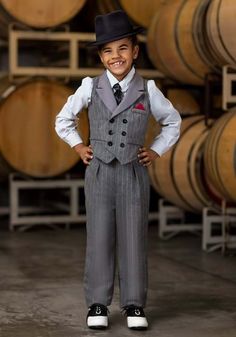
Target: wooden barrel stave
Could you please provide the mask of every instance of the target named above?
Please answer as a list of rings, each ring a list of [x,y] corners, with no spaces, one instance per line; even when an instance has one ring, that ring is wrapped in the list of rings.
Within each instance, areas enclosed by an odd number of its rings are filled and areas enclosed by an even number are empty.
[[[166,3],[170,0],[148,0],[144,1],[132,0],[126,1],[128,0],[120,0],[121,7],[124,9],[131,19],[139,25],[145,28],[148,28],[154,15],[159,9],[159,7],[164,3]]]
[[[222,65],[224,62],[223,58],[221,57],[217,51],[217,46],[216,48],[215,42],[214,35],[217,34],[216,25],[215,27],[213,23],[216,21],[216,13],[217,13],[211,3],[207,11],[206,20],[206,38],[209,44],[211,52],[212,55],[214,60],[215,60],[218,65]]]
[[[13,168],[7,162],[3,157],[1,151],[1,139],[0,141],[0,181],[3,181],[7,179],[9,174],[9,173],[13,171]],[[12,84],[11,86],[7,77],[1,77],[0,80],[0,104],[7,92],[11,92],[15,88]],[[0,129],[1,127],[1,117],[0,119]]]
[[[39,80],[29,81],[17,87],[5,97],[0,106],[0,135],[1,153],[5,160],[17,171],[36,177],[51,177],[65,172],[75,165],[79,158],[75,151],[62,141],[56,134],[54,127],[56,115],[72,92],[71,88],[65,86],[59,83],[52,81],[37,79]],[[88,139],[88,124],[86,111],[79,115],[82,121],[80,124],[85,143]]]
[[[179,142],[160,158],[157,158],[153,165],[148,168],[151,182],[155,190],[162,196],[167,200],[178,206],[183,209],[194,212],[198,212],[200,207],[199,206],[199,201],[197,201],[197,207],[193,202],[190,204],[187,202],[185,197],[183,198],[179,192],[182,188],[175,174],[175,165],[179,163],[175,152],[178,146],[180,146],[178,153],[181,153],[183,147],[180,143],[182,138],[187,130],[191,133],[192,128],[195,124],[199,123],[203,123],[203,116],[184,117],[181,128],[181,134]],[[187,193],[191,193],[191,199],[193,195],[195,201],[196,199],[194,192],[190,187],[191,191]],[[190,184],[185,182],[184,181],[185,186],[189,188]],[[188,169],[183,167],[182,165],[181,170]],[[196,171],[192,169],[193,173]],[[185,177],[188,179],[189,175]],[[202,189],[199,186],[198,189]],[[196,154],[194,157],[196,158]],[[182,184],[183,178],[181,182]]]
[[[176,30],[177,37],[178,39],[179,53],[182,54],[182,58],[187,66],[194,75],[202,81],[205,75],[209,70],[209,66],[202,57],[202,54],[200,54],[196,45],[195,41],[199,38],[195,35],[198,33],[192,29],[196,26],[199,21],[199,15],[200,9],[203,4],[199,5],[199,0],[185,1],[183,8],[179,12],[178,20]]]
[[[202,5],[197,8],[197,14],[194,16],[192,28],[193,34],[194,43],[199,54],[204,63],[208,66],[208,68],[213,70],[213,71],[217,73],[222,71],[221,70],[216,60],[216,58],[208,40],[207,33],[207,21],[206,17],[209,10],[209,5],[211,2],[211,0],[206,0],[201,3],[201,4]]]
[[[234,0],[226,0],[222,1],[220,0],[216,0],[211,2],[207,15],[207,31],[208,39],[215,54],[219,65],[221,66],[227,64],[236,64],[236,50],[235,43],[234,32],[236,28],[235,16],[236,4]]]
[[[221,128],[218,128],[213,125],[209,135],[211,141],[207,140],[205,144],[204,155],[204,161],[207,175],[209,179],[216,188],[218,190],[220,189],[219,185],[219,181],[217,178],[217,169],[216,165],[214,161],[214,157],[217,151],[216,145],[219,138],[221,132]],[[224,122],[225,125],[227,123],[227,119],[225,117]],[[223,196],[222,194],[221,192],[221,196]]]
[[[175,148],[172,156],[173,174],[173,182],[180,197],[186,204],[196,212],[201,211],[203,207],[210,204],[210,201],[204,190],[203,186],[201,186],[201,176],[200,174],[202,170],[201,166],[202,162],[201,160],[203,152],[203,145],[208,131],[204,124],[204,120],[200,120],[193,124],[183,133],[179,142]]]
[[[196,115],[200,113],[200,108],[198,103],[191,93],[188,90],[175,88],[175,89],[173,88],[169,89],[167,93],[167,97],[173,105],[179,112],[181,116],[185,116]]]
[[[151,39],[148,31],[148,35],[149,37],[147,41],[149,50],[155,46],[155,54],[154,61],[157,68],[169,77],[173,78],[177,78],[175,70],[179,73],[179,70],[172,66],[176,59],[178,59],[178,54],[175,47],[175,42],[173,38],[175,15],[179,5],[176,0],[171,6],[167,4],[161,7],[159,11],[156,15],[154,19],[155,23],[155,28],[152,27],[152,32],[153,36]],[[181,70],[183,71],[186,69],[182,66]],[[168,43],[164,43],[164,41],[168,41]],[[153,59],[152,55],[150,58]],[[163,26],[165,28],[163,31]]]
[[[234,110],[225,114],[216,121],[211,130],[207,139],[205,148],[204,153],[204,160],[207,174],[211,182],[226,201],[236,202],[236,138],[235,134],[236,126],[236,111]]]
[[[155,13],[153,16],[147,31],[147,45],[148,55],[152,63],[156,68],[160,70],[165,74],[170,77],[174,77],[174,73],[173,75],[166,66],[164,61],[161,57],[159,51],[159,47],[158,42],[156,36],[156,32],[159,22],[161,13],[162,13],[161,9],[165,4],[163,3]]]
[[[98,10],[100,14],[104,14],[120,9],[120,5],[118,1],[119,0],[100,0],[98,1],[97,2]]]
[[[206,73],[210,71],[210,62],[199,53],[199,44],[195,43],[199,33],[193,31],[194,26],[199,27],[203,25],[198,25],[194,22],[202,19],[201,8],[207,0],[200,2],[197,0],[181,1],[177,0],[173,0],[160,8],[160,13],[154,18],[156,27],[151,29],[147,42],[152,53],[154,47],[150,45],[154,40],[156,51],[156,56],[150,58],[155,61],[155,66],[168,76],[169,76],[181,82],[199,85],[203,84]],[[150,34],[154,34],[156,36],[151,40]]]
[[[22,0],[1,0],[0,7],[0,22],[9,22],[17,21],[22,23],[31,27],[40,28],[47,28],[56,26],[68,21],[80,11],[85,4],[86,0],[66,0],[68,1],[60,0],[42,0],[38,1],[24,0],[24,4],[22,6]]]

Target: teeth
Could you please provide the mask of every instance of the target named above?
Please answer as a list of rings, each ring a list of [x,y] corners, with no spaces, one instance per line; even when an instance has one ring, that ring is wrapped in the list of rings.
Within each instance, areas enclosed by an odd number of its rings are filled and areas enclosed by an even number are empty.
[[[117,66],[122,65],[122,62],[117,62],[113,63],[113,66]]]

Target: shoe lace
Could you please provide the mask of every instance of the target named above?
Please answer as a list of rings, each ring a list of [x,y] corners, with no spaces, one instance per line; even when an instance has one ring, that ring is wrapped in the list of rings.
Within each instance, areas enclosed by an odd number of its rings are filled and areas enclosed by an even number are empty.
[[[101,313],[98,311],[104,311],[108,313],[110,313],[109,309],[104,305],[103,304],[96,303],[92,304],[89,308],[89,310],[95,310],[97,314]]]
[[[121,310],[121,312],[122,314],[127,316],[130,312],[134,312],[135,310],[136,315],[140,315],[141,311],[143,310],[142,307],[140,307],[133,305],[128,305],[124,307]]]

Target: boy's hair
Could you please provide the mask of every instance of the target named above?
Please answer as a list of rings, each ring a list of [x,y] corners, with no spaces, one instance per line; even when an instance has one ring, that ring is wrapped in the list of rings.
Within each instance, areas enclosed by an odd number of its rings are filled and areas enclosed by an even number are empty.
[[[138,45],[138,42],[137,35],[133,35],[128,37],[127,38],[132,42],[133,46]],[[98,50],[100,53],[103,48],[105,44],[100,45],[98,46]]]

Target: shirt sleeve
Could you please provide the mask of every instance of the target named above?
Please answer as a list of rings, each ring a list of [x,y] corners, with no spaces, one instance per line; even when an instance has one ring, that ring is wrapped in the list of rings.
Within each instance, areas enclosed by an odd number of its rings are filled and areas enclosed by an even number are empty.
[[[181,119],[179,112],[174,108],[172,104],[162,93],[157,87],[153,80],[149,80],[147,83],[148,92],[149,96],[151,112],[155,119],[161,126],[161,131],[155,138],[150,148],[156,152],[160,156],[162,155],[170,149],[170,147],[176,143],[180,135],[180,131]]]
[[[55,128],[57,135],[72,147],[83,142],[77,130],[77,122],[79,122],[79,114],[83,108],[87,108],[91,98],[92,87],[93,83],[92,78],[87,77],[82,80],[81,85],[74,94],[68,97],[67,101],[60,111],[56,117],[55,124]]]

